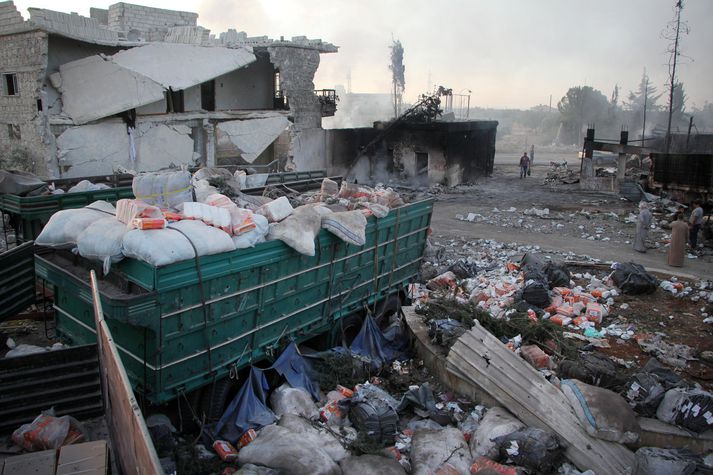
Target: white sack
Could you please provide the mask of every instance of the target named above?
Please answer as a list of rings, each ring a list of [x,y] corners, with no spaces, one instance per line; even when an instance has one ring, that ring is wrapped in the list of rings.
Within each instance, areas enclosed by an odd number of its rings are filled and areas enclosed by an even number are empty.
[[[270,397],[270,404],[273,411],[277,416],[283,416],[287,414],[291,414],[303,416],[309,419],[315,420],[319,418],[319,412],[309,393],[303,389],[291,387],[289,384],[285,383],[273,391]]]
[[[469,468],[472,462],[471,452],[461,431],[454,427],[446,427],[440,430],[424,429],[416,430],[412,438],[411,461],[413,469],[412,475],[429,475],[435,472],[447,462],[453,466],[459,473],[465,474],[469,473]]]
[[[136,199],[143,201],[148,204],[156,206],[163,209],[171,208],[176,209],[185,202],[193,202],[193,196],[191,182],[191,174],[187,171],[177,171],[173,172],[158,172],[141,174],[133,178],[132,187]]]
[[[268,221],[272,223],[281,221],[293,213],[294,210],[289,201],[286,197],[282,196],[261,206],[256,212],[268,218]]]
[[[366,243],[365,236],[365,229],[367,225],[367,220],[363,213],[359,211],[345,211],[343,212],[336,212],[325,215],[322,219],[321,227],[327,230],[338,237],[345,242],[358,246],[362,246]]]
[[[498,445],[494,440],[499,437],[505,436],[522,429],[526,426],[504,409],[500,407],[493,407],[487,411],[475,432],[470,439],[470,447],[473,457],[476,458],[483,456],[493,459],[498,459],[499,449]]]
[[[119,261],[124,258],[123,251],[123,239],[128,230],[127,226],[114,217],[106,217],[94,222],[81,232],[77,240],[77,246],[79,254],[85,258],[102,262],[104,275],[108,274],[111,264]]]
[[[167,228],[155,230],[132,230],[125,235],[123,245],[125,256],[141,260],[155,266],[162,266],[181,261],[194,258],[195,255],[191,241],[196,248],[199,256],[208,255],[231,251],[235,249],[233,242],[228,234],[218,229],[207,225],[200,221],[188,220],[170,224]]]
[[[45,226],[35,242],[38,245],[59,248],[76,247],[78,236],[91,224],[101,219],[115,214],[115,207],[106,201],[96,201],[84,208],[63,210],[57,212],[53,215]]]
[[[270,240],[279,239],[303,255],[311,256],[315,256],[315,239],[321,227],[321,215],[319,211],[313,207],[300,207],[291,215],[282,221],[271,225],[268,237]]]

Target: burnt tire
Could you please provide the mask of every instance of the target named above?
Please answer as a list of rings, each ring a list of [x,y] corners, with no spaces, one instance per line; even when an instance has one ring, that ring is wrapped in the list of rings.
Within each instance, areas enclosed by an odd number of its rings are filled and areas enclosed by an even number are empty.
[[[205,425],[207,426],[217,422],[223,414],[228,404],[237,391],[237,386],[231,378],[226,377],[217,380],[212,384],[204,388],[201,400],[199,417],[205,416]]]
[[[352,342],[359,332],[363,323],[363,316],[361,312],[357,312],[342,318],[334,323],[334,327],[332,331],[331,340],[331,347],[340,346],[350,346]]]

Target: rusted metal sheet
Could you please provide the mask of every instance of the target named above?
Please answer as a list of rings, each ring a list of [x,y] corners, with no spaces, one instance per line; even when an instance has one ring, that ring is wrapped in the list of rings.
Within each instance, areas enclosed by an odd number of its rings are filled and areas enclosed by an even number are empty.
[[[670,188],[678,188],[693,191],[709,192],[713,190],[713,154],[673,154],[653,153],[651,156],[653,160],[654,182]]]

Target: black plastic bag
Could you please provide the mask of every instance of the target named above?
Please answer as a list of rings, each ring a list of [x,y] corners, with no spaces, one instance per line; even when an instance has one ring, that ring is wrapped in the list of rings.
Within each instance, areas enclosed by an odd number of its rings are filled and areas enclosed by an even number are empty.
[[[544,269],[550,288],[559,287],[570,287],[570,272],[567,265],[551,261],[546,264]]]
[[[547,284],[540,281],[533,281],[525,286],[522,292],[522,298],[527,302],[541,308],[547,308],[550,304],[550,299]]]
[[[631,262],[629,263],[623,263],[619,265],[612,275],[612,279],[619,289],[625,294],[633,295],[654,293],[658,286],[658,280],[652,275],[647,272],[643,266]]]
[[[535,473],[548,473],[561,462],[564,450],[561,446],[556,435],[535,427],[530,427],[493,439],[499,447],[501,458],[528,469]]]
[[[441,319],[439,320],[433,320],[429,321],[429,327],[428,334],[432,342],[443,346],[450,347],[460,336],[464,334],[467,330],[461,322],[451,319]]]
[[[666,391],[674,387],[685,385],[682,378],[669,369],[661,365],[656,358],[651,358],[641,370],[630,378],[626,385],[624,396],[637,414],[646,417],[655,417],[656,411],[663,398]]]
[[[454,273],[459,279],[463,279],[475,277],[477,274],[477,267],[475,263],[470,263],[464,260],[459,260],[448,268],[448,270]]]

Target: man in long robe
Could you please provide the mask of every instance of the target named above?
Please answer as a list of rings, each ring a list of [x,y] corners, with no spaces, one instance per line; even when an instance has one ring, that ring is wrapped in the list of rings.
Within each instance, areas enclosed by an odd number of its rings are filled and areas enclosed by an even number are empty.
[[[668,256],[668,266],[682,267],[684,263],[684,259],[689,230],[688,226],[685,220],[683,213],[678,213],[677,218],[671,225],[672,232]]]
[[[648,208],[648,204],[642,201],[639,205],[640,211],[637,221],[636,235],[634,241],[634,249],[639,252],[644,253],[647,251],[646,242],[648,231],[652,221],[652,213]]]

